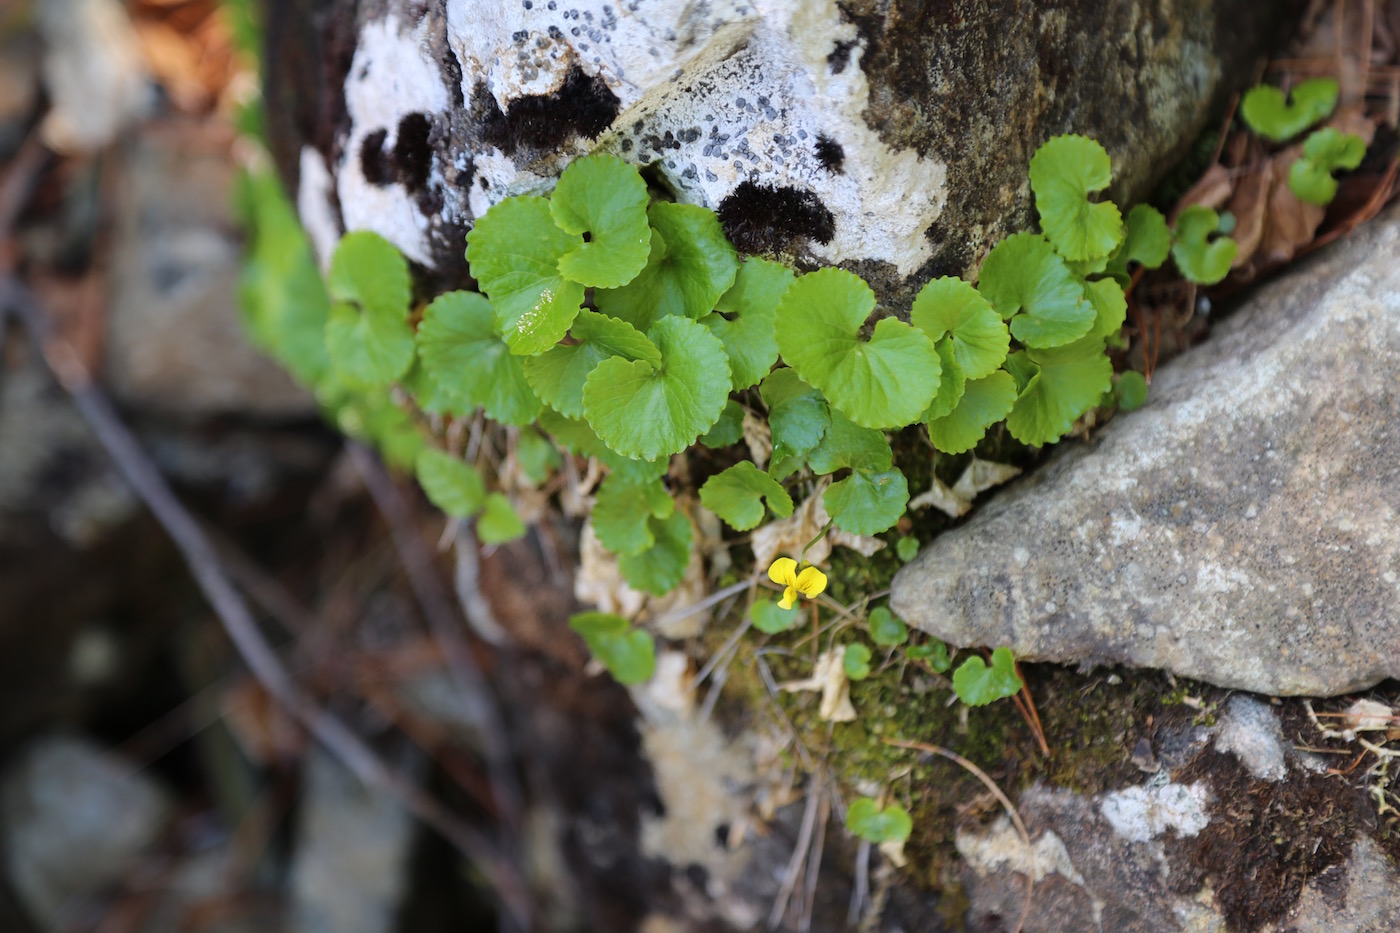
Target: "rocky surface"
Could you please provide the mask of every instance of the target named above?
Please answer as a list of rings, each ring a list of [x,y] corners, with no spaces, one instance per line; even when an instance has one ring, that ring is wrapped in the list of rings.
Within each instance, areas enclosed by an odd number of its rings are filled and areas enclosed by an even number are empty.
[[[171,815],[168,794],[152,780],[128,763],[85,740],[51,736],[32,745],[9,768],[0,783],[0,812],[3,816],[5,866],[8,881],[31,917],[45,928],[61,928],[65,917],[72,918],[84,899],[123,879],[158,839]]]
[[[450,0],[442,5],[303,0],[278,6],[269,27],[269,124],[272,143],[308,227],[324,255],[344,229],[373,228],[447,283],[463,280],[462,237],[474,218],[508,195],[546,192],[568,161],[596,146],[648,168],[651,180],[686,201],[715,208],[740,249],[858,267],[889,297],[936,274],[967,271],[993,241],[1032,220],[1026,166],[1035,145],[1052,134],[1074,131],[1102,139],[1115,160],[1117,197],[1138,196],[1189,144],[1227,94],[1245,82],[1291,17],[1241,0],[1140,0],[1119,4],[967,0],[945,4],[864,0],[720,0],[705,4],[587,0]]]
[[[1026,933],[1062,933],[1069,930],[1108,933],[1185,933],[1189,931],[1237,931],[1277,933],[1330,930],[1377,933],[1394,929],[1400,914],[1400,873],[1369,830],[1376,824],[1372,801],[1362,790],[1320,772],[1326,766],[1282,743],[1279,719],[1266,703],[1234,696],[1217,728],[1183,725],[1157,733],[1152,755],[1161,767],[1142,782],[1087,796],[1039,785],[1022,794],[1017,805],[1033,839],[1030,852],[1005,815],[985,825],[960,828],[955,842],[964,861],[961,880],[971,905],[967,920],[969,930],[1011,930],[1024,905],[1028,876],[1035,884]],[[1281,771],[1263,779],[1251,774],[1251,762],[1260,754],[1276,758]],[[1231,749],[1238,743],[1250,749],[1241,755]]]
[[[1392,211],[1250,298],[1206,343],[1157,372],[1146,408],[1116,418],[1089,443],[1069,443],[1047,467],[998,495],[963,527],[939,537],[895,578],[891,605],[912,624],[957,645],[1008,645],[1021,658],[1085,664],[1112,662],[1155,667],[1217,684],[1271,694],[1335,695],[1400,675],[1400,394],[1394,382],[1400,367],[1400,212]]]

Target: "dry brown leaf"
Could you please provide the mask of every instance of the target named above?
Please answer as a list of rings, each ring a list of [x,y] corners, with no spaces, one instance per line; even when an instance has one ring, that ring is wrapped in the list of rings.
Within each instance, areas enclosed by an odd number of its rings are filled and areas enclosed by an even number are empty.
[[[1302,154],[1301,146],[1294,145],[1279,153],[1275,158],[1273,171],[1274,175],[1269,194],[1264,233],[1257,254],[1263,264],[1272,264],[1285,262],[1292,258],[1298,248],[1312,241],[1325,215],[1325,208],[1300,201],[1288,186],[1287,179],[1290,167]]]
[[[1239,248],[1235,258],[1232,262],[1232,268],[1242,268],[1250,262],[1263,237],[1267,213],[1268,199],[1274,176],[1273,160],[1266,160],[1256,168],[1237,179],[1234,191],[1227,208],[1236,218],[1237,224],[1233,236]]]
[[[1228,170],[1217,162],[1211,166],[1202,176],[1179,200],[1171,212],[1170,220],[1174,224],[1177,216],[1187,207],[1193,205],[1200,205],[1214,209],[1220,208],[1230,197],[1233,186]]]
[[[758,417],[746,409],[742,422],[743,438],[750,452],[751,458],[759,469],[764,469],[771,455],[773,447],[770,428],[766,420]]]

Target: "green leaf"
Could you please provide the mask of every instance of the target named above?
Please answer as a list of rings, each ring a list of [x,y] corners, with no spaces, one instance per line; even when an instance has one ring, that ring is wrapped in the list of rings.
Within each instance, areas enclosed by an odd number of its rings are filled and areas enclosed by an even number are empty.
[[[649,339],[626,322],[585,309],[579,312],[570,332],[577,344],[557,345],[537,356],[525,358],[523,368],[527,381],[541,400],[565,416],[576,419],[584,416],[583,389],[588,375],[600,361],[616,356],[629,360],[640,360],[659,366],[661,359],[659,350]]]
[[[659,478],[638,478],[612,472],[604,481],[598,491],[592,515],[593,529],[599,540],[609,551],[619,555],[638,555],[653,547],[656,543],[650,519],[667,519],[675,511],[675,503]]]
[[[724,471],[709,478],[700,489],[701,502],[737,531],[747,531],[757,526],[765,516],[763,499],[777,517],[791,516],[794,506],[792,499],[783,487],[749,461],[741,461]]]
[[[460,519],[470,518],[482,508],[486,495],[484,483],[479,473],[460,458],[433,447],[425,446],[417,456],[416,475],[419,483],[432,503],[449,516]]]
[[[655,647],[652,637],[643,630],[635,628],[623,617],[608,613],[590,612],[573,615],[569,621],[570,627],[582,637],[592,653],[618,682],[625,685],[637,685],[649,681],[655,669]]]
[[[912,831],[912,821],[907,811],[899,805],[891,804],[882,810],[874,799],[861,797],[853,801],[847,811],[846,828],[858,837],[875,844],[907,841]]]
[[[618,562],[623,577],[632,588],[660,596],[665,594],[676,587],[684,577],[691,553],[693,532],[690,521],[682,511],[677,510],[665,519],[650,518],[649,526],[656,543],[641,554],[620,556]]]
[[[993,651],[991,668],[987,666],[981,657],[973,656],[966,659],[953,673],[954,690],[961,701],[969,706],[984,706],[997,700],[1015,695],[1023,688],[1023,682],[1016,672],[1013,655],[1008,648],[1000,647]]]
[[[945,337],[935,345],[941,361],[942,371],[938,393],[919,419],[925,422],[943,417],[952,411],[961,398],[965,390],[967,380],[961,368],[955,360],[955,351],[950,338]]]
[[[426,309],[417,334],[419,353],[428,376],[448,398],[460,401],[463,412],[480,405],[488,416],[503,423],[524,426],[534,421],[541,407],[525,376],[521,359],[511,354],[502,339],[489,302],[481,294],[457,291],[441,294]]]
[[[612,449],[628,457],[652,460],[682,451],[716,423],[727,404],[730,386],[729,366],[721,342],[699,323],[684,317],[669,316],[658,321],[647,334],[662,355],[660,367],[646,361],[630,361],[615,356],[597,364],[584,382],[584,407],[587,420],[599,437]]]
[[[905,653],[910,660],[925,661],[935,673],[945,673],[951,665],[951,661],[946,644],[936,641],[906,648]]]
[[[868,624],[872,641],[879,646],[896,646],[904,643],[908,637],[908,626],[887,608],[883,606],[870,610]],[[914,539],[902,538],[901,541]]]
[[[846,646],[843,655],[843,669],[846,675],[850,680],[857,681],[866,679],[870,674],[871,651],[867,646],[860,644],[851,644]]]
[[[1123,288],[1112,278],[1093,281],[1085,284],[1085,293],[1096,314],[1095,322],[1090,332],[1091,336],[1106,338],[1116,335],[1121,331],[1126,318],[1127,303]]]
[[[1227,275],[1238,248],[1236,242],[1224,236],[1212,240],[1208,238],[1219,229],[1220,219],[1215,210],[1199,205],[1190,205],[1178,216],[1171,253],[1178,268],[1187,279],[1201,285],[1210,285],[1219,282]]]
[[[1148,395],[1148,386],[1142,373],[1130,370],[1121,374],[1117,377],[1116,390],[1118,402],[1118,406],[1121,411],[1132,411],[1141,407],[1146,402]]]
[[[769,411],[769,425],[773,447],[770,463],[770,475],[779,480],[799,468],[803,457],[817,446],[831,422],[828,404],[820,392],[805,383],[790,368],[779,368],[765,377],[760,386],[760,395]]]
[[[318,389],[318,399],[332,411],[336,425],[344,434],[373,443],[390,465],[403,469],[413,469],[418,455],[424,445],[422,436],[410,417],[383,393],[357,393],[349,397],[327,398],[324,382]]]
[[[915,536],[905,535],[900,537],[896,543],[896,552],[902,563],[907,563],[915,558],[919,549],[919,541]]]
[[[801,618],[801,608],[796,604],[788,609],[781,609],[774,600],[757,599],[749,610],[749,616],[756,628],[767,634],[774,635],[793,628]]]
[[[1171,234],[1163,214],[1157,209],[1146,204],[1138,204],[1131,209],[1126,219],[1126,239],[1105,266],[1106,271],[1115,277],[1127,278],[1127,267],[1130,262],[1136,262],[1146,268],[1153,269],[1160,267],[1169,253],[1171,244]]]
[[[1336,105],[1339,92],[1339,83],[1333,78],[1315,78],[1300,83],[1292,89],[1290,102],[1279,88],[1265,85],[1257,86],[1246,92],[1240,104],[1240,112],[1246,124],[1256,133],[1274,142],[1282,142],[1295,136],[1331,114]]]
[[[579,456],[596,458],[614,471],[624,473],[631,479],[640,481],[660,477],[667,472],[669,461],[665,458],[654,461],[636,460],[624,457],[609,449],[596,435],[586,421],[567,418],[552,409],[546,408],[541,413],[539,419],[540,426],[553,437],[561,447]]]
[[[823,504],[838,528],[858,535],[874,535],[893,527],[904,513],[909,499],[906,477],[897,468],[879,473],[855,472],[830,486],[823,495]]]
[[[648,210],[652,230],[649,258],[641,273],[625,287],[595,291],[594,300],[600,310],[631,323],[640,330],[649,330],[656,321],[667,315],[680,315],[698,319],[714,309],[718,300],[734,282],[738,268],[737,254],[726,238],[714,212],[696,205],[656,202]]]
[[[868,342],[859,333],[875,306],[875,295],[860,277],[832,266],[800,277],[786,290],[776,312],[777,340],[782,357],[804,381],[823,391],[830,403],[857,423],[871,428],[898,427],[914,422],[928,406],[937,391],[942,366],[933,344],[923,332],[892,317],[879,320]]]
[[[922,288],[911,307],[911,323],[937,343],[950,334],[955,358],[966,378],[978,379],[996,370],[1006,358],[1010,339],[1006,324],[977,289],[960,279],[948,276],[930,281]]]
[[[751,256],[740,265],[734,285],[718,300],[716,311],[700,319],[723,343],[731,365],[735,390],[742,390],[758,383],[769,371],[778,358],[774,316],[781,296],[795,279],[794,272],[783,265]]]
[[[1111,162],[1107,151],[1094,140],[1079,135],[1061,135],[1048,140],[1037,149],[1030,162],[1029,174],[1042,229],[1060,254],[1070,260],[1082,261],[1109,255],[1124,238],[1124,226],[1119,210],[1112,202],[1090,203],[1088,194],[1106,188],[1111,181]]]
[[[584,244],[581,236],[563,231],[554,223],[549,202],[540,197],[510,197],[498,203],[476,221],[467,238],[467,256],[471,273],[494,307],[501,334],[514,354],[538,355],[556,344],[567,332],[582,304],[584,285],[565,279],[559,271],[560,259]]]
[[[1300,200],[1317,205],[1326,205],[1334,198],[1338,187],[1337,180],[1331,176],[1334,171],[1355,169],[1364,158],[1366,147],[1364,141],[1356,135],[1343,134],[1334,128],[1328,127],[1312,133],[1304,143],[1303,157],[1295,160],[1290,167],[1288,182],[1290,188]]]
[[[890,470],[894,461],[890,445],[883,432],[857,425],[838,412],[832,412],[830,423],[820,443],[809,454],[809,463],[814,473],[824,475],[849,467],[863,472],[876,473]]]
[[[1036,234],[1022,233],[1006,237],[992,249],[982,266],[978,288],[1002,318],[1010,320],[1010,333],[1025,345],[1033,347],[1052,347],[1069,343],[1088,333],[1095,322],[1095,310],[1085,299],[1082,286],[1045,238]]]
[[[566,278],[587,286],[610,288],[622,286],[636,277],[646,264],[649,252],[650,234],[647,215],[648,189],[636,168],[613,156],[599,153],[576,159],[562,172],[550,201],[550,208],[555,224],[566,233],[581,235],[585,241],[559,258],[558,270]]]
[[[486,498],[483,510],[477,521],[477,534],[483,544],[490,545],[498,545],[522,537],[527,529],[508,498],[499,493],[491,493]]]
[[[407,319],[410,289],[407,261],[385,238],[368,231],[355,231],[342,238],[332,258],[326,284],[333,302],[325,326],[325,348],[337,370],[350,380],[369,387],[382,387],[406,374],[413,361],[413,331]]]
[[[1013,378],[1006,372],[998,371],[982,379],[968,382],[962,398],[955,409],[948,415],[928,423],[929,437],[935,448],[943,453],[954,455],[973,449],[983,437],[989,427],[1006,417],[1015,403],[1018,392]]]
[[[540,486],[560,467],[562,460],[558,452],[550,441],[533,429],[528,428],[521,431],[516,439],[515,458],[523,475],[533,485]]]
[[[1098,403],[1111,386],[1112,368],[1100,338],[1087,338],[1069,346],[1047,350],[1025,351],[1027,358],[1039,368],[1019,396],[1006,420],[1010,433],[1023,443],[1036,446],[1055,442],[1070,430],[1075,420]]]
[[[744,408],[732,399],[726,403],[720,418],[710,430],[698,439],[698,443],[713,449],[722,449],[738,442],[743,436]]]

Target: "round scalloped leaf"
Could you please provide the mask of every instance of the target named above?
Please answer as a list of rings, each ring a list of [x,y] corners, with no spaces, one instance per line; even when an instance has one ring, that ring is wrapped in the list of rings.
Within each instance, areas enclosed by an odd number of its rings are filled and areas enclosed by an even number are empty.
[[[938,387],[942,364],[931,340],[921,331],[892,317],[879,320],[868,342],[860,337],[862,326],[875,307],[875,295],[861,277],[832,266],[798,278],[786,291],[776,312],[777,340],[783,358],[803,380],[821,390],[832,405],[859,424],[873,428],[899,427],[916,421],[932,400]]]
[[[556,344],[565,335],[581,307],[584,295],[584,286],[563,277],[559,270],[560,258],[584,244],[581,236],[561,230],[554,222],[549,202],[545,198],[520,196],[504,199],[477,220],[468,235],[466,254],[471,273],[494,306],[501,333],[513,353],[528,355],[540,354]]]
[[[651,636],[643,630],[635,628],[623,617],[611,613],[588,612],[573,615],[569,621],[570,628],[582,637],[592,653],[620,684],[633,685],[644,683],[651,678],[655,668],[655,647]]]
[[[735,281],[739,263],[733,247],[726,238],[714,212],[696,205],[656,202],[648,209],[652,231],[649,257],[643,270],[625,287],[596,290],[593,299],[601,311],[630,322],[640,330],[649,330],[654,322],[667,315],[680,315],[698,319],[714,309],[718,300]]]
[[[1200,205],[1191,205],[1182,211],[1177,220],[1171,254],[1178,268],[1187,279],[1201,285],[1210,285],[1219,282],[1227,275],[1239,245],[1227,237],[1209,238],[1220,228],[1220,218],[1214,210]]]
[[[904,535],[899,538],[896,543],[896,553],[902,563],[907,563],[913,560],[919,550],[919,542],[917,538],[911,535]]]
[[[552,473],[562,465],[562,459],[559,452],[551,442],[533,428],[527,428],[518,432],[514,452],[515,461],[528,482],[537,487],[545,483]]]
[[[920,418],[924,422],[945,416],[955,407],[965,391],[966,378],[955,358],[955,352],[951,339],[946,337],[936,344],[936,349],[939,354],[942,366],[942,372],[938,393]]]
[[[802,458],[820,442],[832,420],[828,404],[820,392],[805,383],[790,368],[779,368],[765,377],[760,387],[760,394],[769,411],[769,425],[773,446],[769,473],[779,481],[801,466]]]
[[[905,649],[906,656],[911,660],[926,662],[935,673],[944,673],[952,665],[947,646],[942,642],[934,642],[911,646]]]
[[[757,526],[765,516],[764,499],[776,517],[786,517],[792,514],[794,506],[792,499],[783,487],[749,461],[741,461],[733,466],[709,478],[700,489],[700,498],[702,503],[737,531],[748,531]]]
[[[992,663],[989,668],[980,656],[970,656],[953,673],[954,690],[961,701],[969,706],[982,706],[1016,694],[1022,689],[1023,683],[1015,668],[1014,658],[1010,649],[1001,646],[992,652]]]
[[[615,471],[605,479],[598,491],[591,517],[594,531],[602,545],[613,553],[623,556],[641,554],[656,545],[650,518],[667,519],[674,511],[676,505],[659,478],[633,478]]]
[[[1070,430],[1075,420],[1098,403],[1112,385],[1112,367],[1099,338],[1088,338],[1066,347],[1026,351],[1025,357],[1038,368],[1020,394],[1006,419],[1011,434],[1023,443],[1034,446],[1055,442]]]
[[[912,832],[912,819],[903,807],[891,804],[882,810],[874,799],[862,796],[853,801],[846,813],[846,828],[859,838],[878,845],[888,842],[899,843],[907,840]]]
[[[613,450],[627,457],[652,460],[682,451],[717,422],[728,400],[731,375],[721,342],[699,323],[684,317],[670,316],[657,322],[648,335],[662,355],[660,368],[646,361],[630,361],[616,356],[598,363],[584,382],[585,416],[597,435]]]
[[[709,431],[698,438],[698,443],[713,449],[720,449],[736,443],[743,437],[743,421],[745,413],[743,406],[731,399],[726,405],[719,419]]]
[[[1359,165],[1365,154],[1365,143],[1360,137],[1350,134],[1343,134],[1334,128],[1328,127],[1312,133],[1304,143],[1304,156],[1295,160],[1290,166],[1288,180],[1290,190],[1302,201],[1321,206],[1328,204],[1335,196],[1339,184],[1331,174],[1339,169],[1352,170]]]
[[[1332,113],[1338,100],[1339,84],[1334,78],[1316,78],[1304,81],[1293,87],[1290,101],[1279,88],[1266,85],[1257,86],[1246,92],[1240,103],[1240,112],[1246,124],[1257,134],[1275,142],[1282,142],[1297,135]]]
[[[976,379],[996,370],[1006,358],[1010,340],[1006,324],[977,289],[958,278],[943,277],[931,281],[922,288],[911,307],[911,322],[937,343],[950,334],[956,361],[966,378]]]
[[[755,628],[766,634],[777,634],[790,629],[800,620],[802,611],[796,604],[787,609],[780,608],[775,601],[765,599],[757,599],[749,610],[749,616]]]
[[[1067,260],[1082,261],[1107,256],[1124,238],[1123,220],[1117,206],[1110,201],[1090,203],[1088,193],[1104,189],[1111,182],[1111,163],[1108,153],[1097,141],[1079,135],[1061,135],[1048,140],[1037,149],[1030,162],[1029,174],[1042,229],[1056,249]]]
[[[453,518],[466,519],[477,513],[484,504],[487,492],[479,472],[460,458],[433,447],[424,447],[417,456],[415,470],[418,481],[429,499],[436,507]]]
[[[856,471],[829,487],[823,495],[823,504],[837,527],[844,531],[860,535],[874,535],[892,528],[904,513],[909,499],[906,477],[897,468],[879,473]]]
[[[327,278],[327,289],[333,301],[324,326],[325,349],[336,369],[348,379],[368,387],[382,387],[406,374],[413,362],[413,330],[407,319],[410,290],[408,266],[400,252],[382,236],[369,231],[355,231],[342,238],[333,254]]]
[[[885,646],[897,646],[904,643],[908,637],[908,626],[886,607],[880,606],[869,611],[868,626],[871,638],[876,645]],[[912,539],[902,537],[901,541]]]
[[[928,422],[928,431],[930,439],[936,449],[946,454],[955,455],[973,449],[981,440],[990,426],[1005,418],[1015,404],[1017,393],[1015,382],[1009,374],[999,370],[979,380],[968,382],[961,400],[953,411],[944,417]]]
[[[483,407],[489,417],[504,423],[524,426],[533,423],[542,406],[526,380],[521,359],[511,354],[502,339],[490,303],[481,294],[456,291],[440,295],[425,310],[417,335],[419,352],[428,376],[448,398],[460,401],[464,412],[478,406]]]
[[[1127,305],[1125,293],[1116,280],[1109,278],[1085,283],[1085,294],[1096,313],[1095,323],[1090,332],[1091,336],[1106,338],[1116,335],[1120,332],[1125,321]]]
[[[857,425],[839,412],[831,412],[829,424],[819,444],[809,452],[808,458],[812,471],[818,475],[830,474],[845,467],[870,473],[878,473],[892,469],[893,454],[889,443],[883,432]]]
[[[857,681],[866,679],[870,674],[871,650],[867,646],[860,644],[851,644],[846,646],[843,655],[843,671],[850,680]]]
[[[676,587],[684,577],[691,553],[693,533],[690,521],[682,511],[676,510],[665,519],[649,519],[650,529],[655,542],[651,548],[639,554],[620,556],[618,560],[619,569],[629,586],[658,596],[663,595]]]
[[[567,233],[582,235],[585,241],[559,258],[558,270],[564,277],[587,286],[613,288],[624,285],[638,275],[646,264],[650,247],[650,233],[647,215],[648,194],[646,184],[634,167],[611,155],[594,154],[575,160],[564,170],[550,199],[550,208],[555,224]]]
[[[527,529],[509,499],[500,493],[491,493],[487,497],[481,514],[478,518],[476,528],[478,537],[484,545],[497,545],[522,537]]]
[[[795,279],[795,274],[784,265],[751,256],[741,264],[733,286],[718,300],[715,311],[701,320],[723,343],[731,365],[735,390],[746,389],[762,380],[777,360],[778,350],[775,333],[774,314],[782,295]]]
[[[567,345],[557,345],[537,356],[526,358],[522,364],[529,383],[541,400],[565,416],[576,419],[583,417],[583,389],[588,375],[600,361],[616,356],[660,365],[660,352],[649,339],[626,322],[585,309],[579,312],[570,332],[579,343]]]
[[[1132,411],[1141,407],[1147,400],[1149,388],[1143,373],[1131,370],[1118,375],[1115,387],[1119,411]]]
[[[978,288],[1004,320],[1010,320],[1011,334],[1028,347],[1052,347],[1070,343],[1089,332],[1096,318],[1095,309],[1085,300],[1082,286],[1047,240],[1038,234],[1020,233],[1005,238],[992,249],[982,266]]]
[[[1151,205],[1137,204],[1129,211],[1125,223],[1126,233],[1125,240],[1105,266],[1105,270],[1112,275],[1126,277],[1128,264],[1135,261],[1147,269],[1159,268],[1169,254],[1171,245],[1171,232],[1162,213]]]

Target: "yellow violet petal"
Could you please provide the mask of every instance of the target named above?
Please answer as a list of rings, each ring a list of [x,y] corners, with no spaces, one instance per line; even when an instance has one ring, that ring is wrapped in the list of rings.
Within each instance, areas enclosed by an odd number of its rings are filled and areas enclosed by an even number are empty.
[[[770,579],[775,583],[785,586],[790,589],[796,585],[797,577],[797,562],[790,558],[783,557],[775,560],[770,566],[768,573]]]
[[[783,597],[778,601],[778,607],[784,610],[791,609],[797,597],[798,593],[795,587],[789,586],[785,590]]]
[[[797,577],[795,583],[796,589],[809,598],[815,597],[825,590],[827,583],[827,576],[815,567],[807,567]]]

